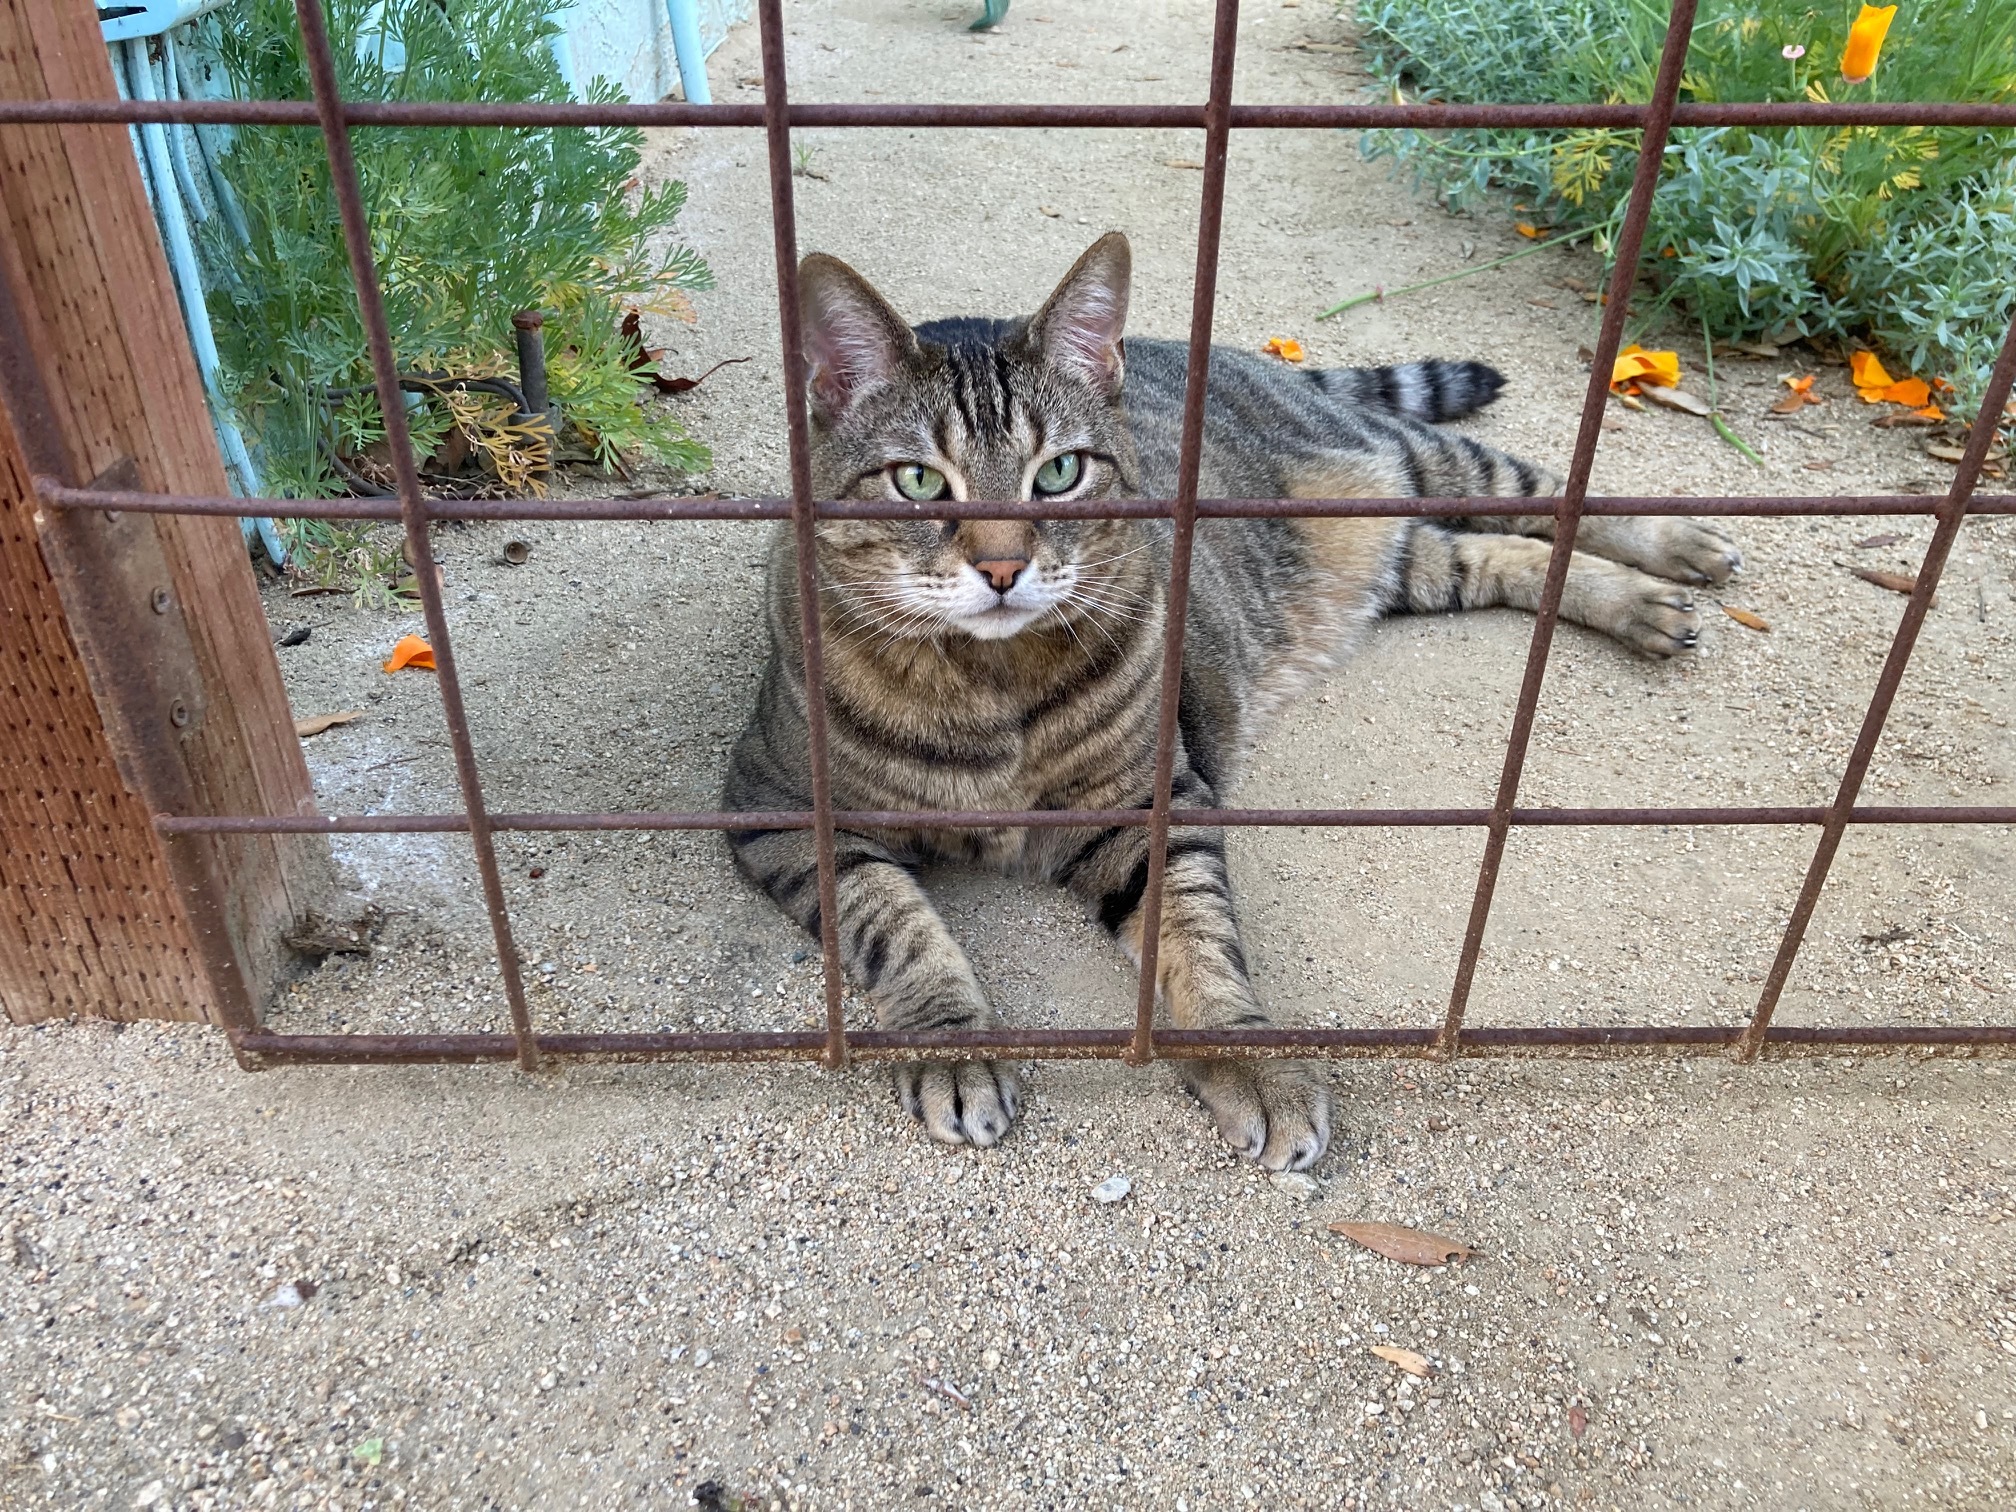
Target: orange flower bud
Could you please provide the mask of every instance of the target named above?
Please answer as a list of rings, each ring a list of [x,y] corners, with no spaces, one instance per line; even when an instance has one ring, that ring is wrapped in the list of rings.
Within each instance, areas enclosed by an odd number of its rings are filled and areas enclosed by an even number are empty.
[[[1865,3],[1851,29],[1842,55],[1840,70],[1843,79],[1850,84],[1864,84],[1874,73],[1882,46],[1897,9],[1896,5],[1874,7]]]

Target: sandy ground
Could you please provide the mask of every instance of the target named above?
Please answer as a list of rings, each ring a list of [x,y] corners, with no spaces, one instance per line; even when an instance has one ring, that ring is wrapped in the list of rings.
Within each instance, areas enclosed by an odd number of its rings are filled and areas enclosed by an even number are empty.
[[[1037,1068],[1021,1132],[986,1156],[929,1149],[874,1073],[668,1068],[237,1072],[210,1032],[79,1025],[0,1035],[7,1170],[0,1192],[0,1506],[673,1506],[710,1478],[765,1505],[1536,1507],[2006,1505],[2016,1493],[2016,1180],[2002,1065],[1917,1059],[1338,1066],[1339,1132],[1313,1191],[1284,1190],[1225,1154],[1164,1073],[1061,1064]],[[447,531],[439,545],[493,808],[708,807],[757,670],[758,525],[541,525]],[[1813,803],[1829,799],[1902,604],[1843,564],[1913,572],[1930,526],[1907,519],[1744,523],[1748,570],[1707,608],[1701,655],[1654,666],[1572,627],[1558,636],[1524,791],[1529,803]],[[1235,138],[1217,339],[1300,338],[1314,363],[1480,356],[1514,379],[1474,434],[1565,465],[1595,323],[1590,260],[1563,252],[1316,325],[1326,303],[1514,249],[1505,224],[1445,217],[1335,132]],[[1028,310],[1094,234],[1117,225],[1134,237],[1138,332],[1185,331],[1198,189],[1196,133],[824,132],[795,184],[802,243],[852,260],[910,316]],[[1473,1023],[1731,1022],[1750,1008],[1814,841],[1808,829],[1515,834],[1473,1000]],[[797,1027],[816,1012],[810,944],[737,883],[714,836],[506,838],[501,842],[542,1027]],[[1422,1024],[1445,1002],[1481,838],[1457,830],[1242,832],[1231,843],[1250,955],[1265,1000],[1294,1023]],[[1851,832],[1783,1007],[1781,1022],[2007,1022],[2016,985],[2015,861],[2006,829]],[[1362,656],[1272,735],[1240,800],[1269,805],[1489,803],[1531,621],[1498,613],[1385,624]],[[1000,34],[965,34],[966,7],[840,0],[794,6],[789,68],[802,98],[1164,99],[1202,96],[1208,14],[1133,1],[1022,4]],[[664,132],[649,169],[691,183],[685,230],[721,276],[695,327],[656,331],[676,372],[750,355],[675,404],[717,463],[680,487],[769,496],[785,477],[767,191],[760,134]],[[1870,779],[1871,802],[2003,802],[2015,767],[2016,527],[1977,520],[1963,534]],[[466,843],[429,836],[344,841],[346,878],[391,915],[373,958],[334,958],[273,1011],[282,1029],[497,1028],[504,1019]],[[1790,425],[1761,419],[1794,356],[1718,365],[1727,410],[1767,458],[1761,472],[1686,416],[1612,410],[1595,470],[1598,491],[1848,493],[1935,488],[1948,473],[1908,433],[1871,430],[1840,369],[1819,368],[1830,403]],[[432,678],[377,670],[390,642],[419,623],[275,592],[268,614],[314,635],[280,654],[298,712],[365,711],[307,748],[328,811],[450,811],[456,794]],[[1124,1022],[1131,975],[1063,896],[952,873],[932,885],[1004,1015],[1033,1026]],[[1290,46],[1349,34],[1319,5],[1251,7],[1240,39],[1242,100],[1338,99],[1364,86],[1352,57]],[[1355,1254],[1324,1225],[1353,1217],[1427,1224],[1485,1252],[1435,1272]],[[755,36],[739,31],[713,60],[718,98],[754,99]],[[1368,1353],[1375,1342],[1421,1351],[1437,1371],[1419,1383]],[[1115,1173],[1134,1190],[1109,1208],[1087,1193]],[[522,569],[496,559],[508,535],[534,543]],[[1727,620],[1715,602],[1763,615],[1769,634]]]

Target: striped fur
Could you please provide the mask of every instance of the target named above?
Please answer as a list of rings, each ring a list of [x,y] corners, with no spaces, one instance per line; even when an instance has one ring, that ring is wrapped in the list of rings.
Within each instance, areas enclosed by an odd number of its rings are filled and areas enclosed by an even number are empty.
[[[942,522],[922,500],[915,520],[821,522],[817,552],[834,802],[843,809],[1145,808],[1150,802],[1170,531],[1166,522]],[[941,474],[952,498],[1025,498],[1076,468],[1060,498],[1164,497],[1173,492],[1187,349],[1175,342],[1121,339],[1128,291],[1128,244],[1116,233],[1095,244],[1029,321],[950,320],[910,329],[860,277],[830,257],[806,258],[801,277],[819,495],[884,499]],[[1196,530],[1173,795],[1179,809],[1223,803],[1264,720],[1381,615],[1536,604],[1549,555],[1550,513],[1490,522],[1203,520]],[[931,859],[962,859],[1068,887],[1137,960],[1147,865],[1143,827],[1101,829],[858,831],[839,835],[838,919],[820,918],[813,842],[806,832],[746,829],[728,836],[738,866],[810,932],[834,927],[845,968],[891,1028],[955,1029],[995,1023],[972,968],[918,884],[915,868]],[[1204,497],[1546,496],[1558,482],[1542,469],[1429,423],[1488,404],[1504,380],[1478,363],[1412,363],[1386,369],[1301,371],[1231,350],[1213,350],[1202,469]],[[1655,656],[1691,648],[1698,624],[1685,583],[1724,578],[1741,560],[1725,538],[1694,521],[1585,521],[1569,571],[1562,612]],[[1158,994],[1179,1026],[1264,1025],[1239,938],[1220,831],[1178,827],[1170,842],[1158,955]],[[778,533],[766,593],[773,654],[732,759],[724,802],[741,811],[809,806],[806,710],[792,536]],[[1284,1061],[1185,1061],[1182,1074],[1232,1145],[1275,1170],[1310,1165],[1328,1143],[1328,1096],[1310,1068]],[[992,1145],[1016,1116],[1016,1080],[1007,1066],[929,1061],[897,1069],[899,1095],[938,1140]]]

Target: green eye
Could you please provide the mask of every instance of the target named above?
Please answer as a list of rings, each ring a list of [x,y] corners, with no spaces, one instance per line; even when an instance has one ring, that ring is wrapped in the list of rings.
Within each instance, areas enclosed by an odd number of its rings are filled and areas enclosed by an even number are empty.
[[[946,497],[948,492],[945,476],[939,471],[919,463],[904,463],[891,467],[891,475],[899,491],[904,497],[914,501],[931,501]]]
[[[1044,463],[1035,473],[1034,486],[1036,493],[1043,495],[1054,495],[1066,492],[1078,482],[1082,469],[1081,454],[1074,452],[1057,456]]]

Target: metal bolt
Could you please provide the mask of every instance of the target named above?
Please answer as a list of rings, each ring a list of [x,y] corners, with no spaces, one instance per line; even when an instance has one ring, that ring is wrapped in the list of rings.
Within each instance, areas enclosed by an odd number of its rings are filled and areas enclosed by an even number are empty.
[[[165,615],[168,611],[171,604],[171,597],[168,589],[164,587],[156,587],[151,594],[150,602],[153,610],[157,615]]]
[[[177,699],[170,704],[169,716],[172,724],[178,728],[186,728],[191,722],[191,712],[184,701]]]

